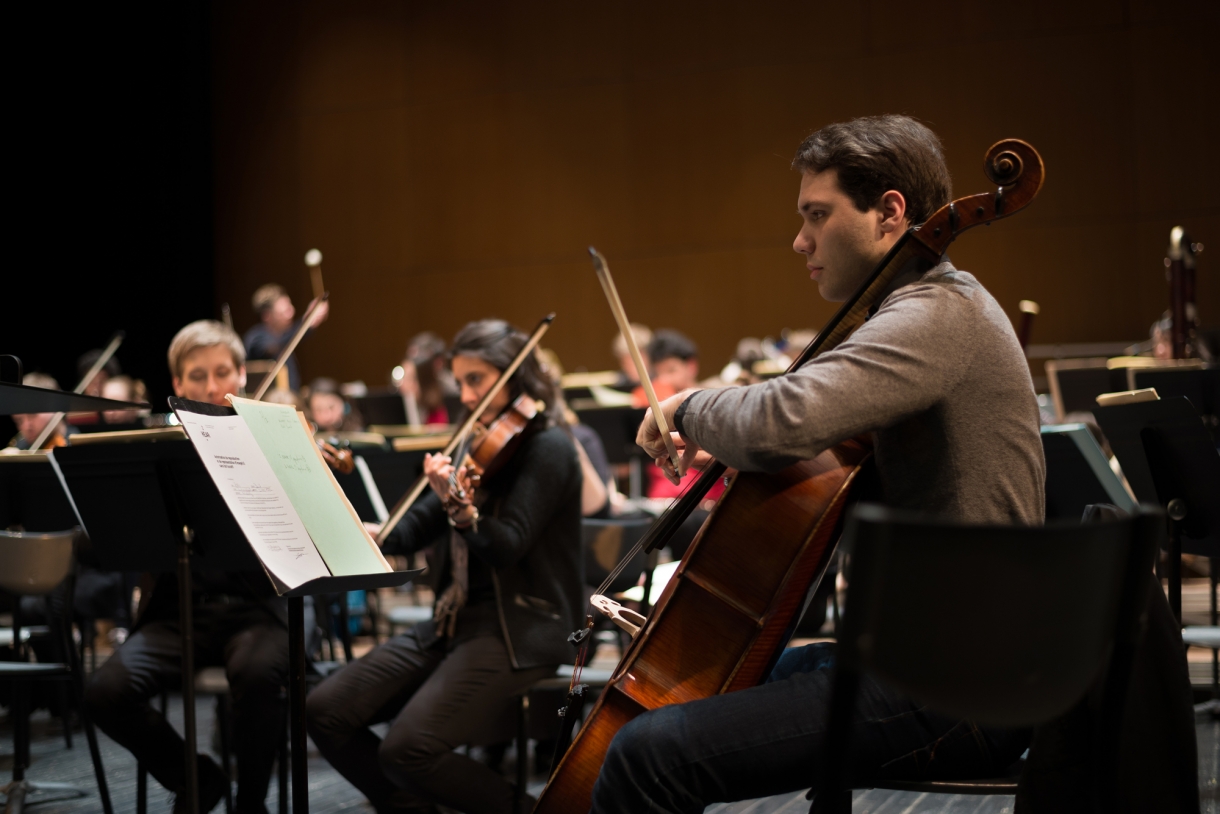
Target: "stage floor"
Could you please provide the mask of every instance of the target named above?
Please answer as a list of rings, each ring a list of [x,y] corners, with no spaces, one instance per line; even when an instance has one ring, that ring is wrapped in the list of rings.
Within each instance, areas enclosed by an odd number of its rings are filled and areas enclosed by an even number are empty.
[[[86,743],[82,732],[74,738],[74,749],[66,749],[56,721],[41,710],[32,721],[35,738],[32,747],[33,764],[26,775],[32,781],[44,780],[77,784],[90,793],[84,798],[39,804],[36,810],[41,814],[94,814],[101,811]],[[856,792],[853,811],[859,814],[1011,814],[1014,805],[1011,797],[934,796],[873,790]],[[373,812],[359,793],[342,778],[317,753],[310,744],[309,761],[310,811],[314,814],[335,814],[339,812]],[[1220,814],[1220,721],[1200,719],[1197,725],[1199,752],[1199,777],[1202,811]],[[136,800],[136,765],[130,754],[104,735],[98,735],[115,812],[134,812]],[[802,792],[751,801],[709,806],[707,814],[805,814],[809,805]],[[213,726],[213,699],[200,697],[197,702],[200,750],[210,752]],[[169,794],[150,778],[148,814],[170,814],[173,805]],[[0,781],[7,781],[11,771],[11,730],[6,721],[0,727]],[[182,708],[180,695],[170,696],[169,718],[181,729]],[[274,777],[266,806],[270,812],[278,811],[278,789]],[[506,757],[504,769],[511,776],[515,758],[511,749]],[[541,788],[541,779],[530,786],[535,795]],[[213,811],[223,812],[223,803]]]

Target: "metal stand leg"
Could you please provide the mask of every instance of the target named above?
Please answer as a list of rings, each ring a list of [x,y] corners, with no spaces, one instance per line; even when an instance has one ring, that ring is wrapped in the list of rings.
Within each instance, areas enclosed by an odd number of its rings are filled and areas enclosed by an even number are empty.
[[[193,645],[192,580],[190,562],[190,541],[193,535],[189,528],[184,526],[179,544],[178,562],[179,611],[182,647],[182,691],[184,708],[185,778],[184,792],[188,814],[199,814],[198,808],[199,804],[194,680]]]
[[[305,694],[304,613],[302,596],[288,597],[289,627],[289,699],[292,802],[292,814],[308,814],[309,807],[308,798],[305,717]]]

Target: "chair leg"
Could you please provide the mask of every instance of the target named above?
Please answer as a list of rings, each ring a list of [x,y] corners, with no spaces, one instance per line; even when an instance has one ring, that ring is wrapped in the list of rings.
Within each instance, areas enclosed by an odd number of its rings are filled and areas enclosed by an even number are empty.
[[[68,688],[62,682],[58,682],[57,693],[59,697],[61,712],[61,721],[63,726],[65,747],[72,750],[73,746],[71,716],[71,710],[68,703],[69,699]]]
[[[516,767],[516,788],[514,794],[514,814],[524,814],[523,806],[528,780],[529,757],[528,752],[528,713],[529,703],[528,689],[517,698]]]
[[[225,806],[227,814],[233,814],[232,775],[232,763],[231,750],[232,740],[230,707],[228,694],[217,695],[217,712],[221,749],[222,768],[226,776],[227,783],[225,791]]]
[[[12,777],[13,783],[18,783],[25,779],[25,771],[29,762],[28,742],[29,738],[28,704],[28,683],[23,681],[16,681],[13,685],[12,707],[11,711],[14,743]]]

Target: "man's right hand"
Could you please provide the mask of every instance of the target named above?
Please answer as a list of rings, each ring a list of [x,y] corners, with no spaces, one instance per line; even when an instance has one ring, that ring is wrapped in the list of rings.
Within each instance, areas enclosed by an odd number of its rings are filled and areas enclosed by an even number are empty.
[[[681,453],[680,462],[683,473],[692,467],[700,468],[712,459],[710,455],[702,450],[696,443],[681,437],[679,433],[672,431],[675,413],[680,405],[696,391],[690,388],[662,401],[659,405],[668,425],[671,429],[671,437],[677,450]],[[676,483],[681,474],[675,471],[653,412],[650,408],[646,413],[637,433],[636,443],[661,467],[670,481]]]

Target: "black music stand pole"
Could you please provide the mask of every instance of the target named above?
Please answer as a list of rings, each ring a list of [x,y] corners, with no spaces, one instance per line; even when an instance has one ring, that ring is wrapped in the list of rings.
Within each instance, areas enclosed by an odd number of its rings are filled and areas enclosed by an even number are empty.
[[[304,629],[303,596],[339,592],[344,602],[346,591],[363,590],[368,591],[386,587],[397,587],[418,576],[422,569],[403,571],[322,578],[311,580],[284,594],[288,598],[289,632],[289,674],[288,699],[291,764],[292,814],[308,814],[307,747],[305,723],[305,702],[307,690],[305,678],[306,666]]]

